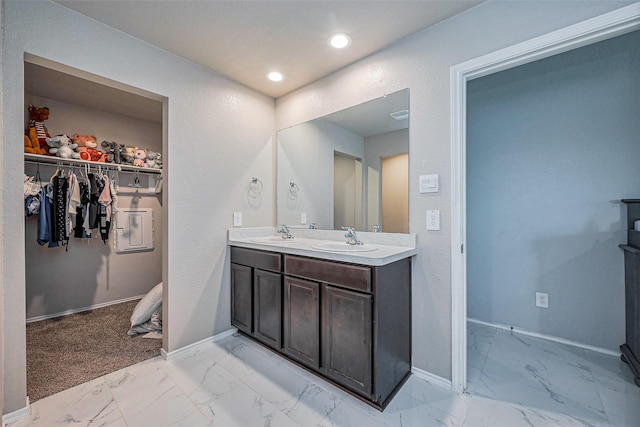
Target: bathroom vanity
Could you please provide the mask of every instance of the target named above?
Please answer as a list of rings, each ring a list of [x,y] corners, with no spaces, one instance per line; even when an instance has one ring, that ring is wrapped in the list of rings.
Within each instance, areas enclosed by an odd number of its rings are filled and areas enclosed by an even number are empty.
[[[343,253],[339,240],[330,241],[296,237],[290,241],[277,242],[277,238],[232,238],[230,229],[231,293],[232,324],[244,334],[374,406],[382,410],[409,376],[411,368],[411,256],[415,254],[415,246],[369,245],[363,253],[345,246]],[[321,250],[316,247],[330,247],[332,250]]]

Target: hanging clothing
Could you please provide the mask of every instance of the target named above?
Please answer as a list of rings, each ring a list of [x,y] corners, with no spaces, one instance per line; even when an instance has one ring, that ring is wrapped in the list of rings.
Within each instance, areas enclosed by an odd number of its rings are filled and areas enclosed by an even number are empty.
[[[40,197],[41,205],[38,219],[37,242],[39,245],[43,246],[48,243],[50,247],[58,247],[59,245],[57,241],[51,240],[51,231],[53,227],[53,207],[50,198],[48,197],[49,185],[48,185],[41,188]]]
[[[25,206],[24,204],[25,212],[25,216],[29,216],[39,214],[40,206],[40,197],[41,187],[39,182],[35,180],[35,177],[31,177],[24,174],[24,188]]]
[[[70,221],[71,229],[74,228],[78,207],[80,204],[80,196],[79,183],[76,175],[73,173],[69,176],[68,211],[70,217]]]
[[[89,209],[89,216],[88,220],[90,229],[99,228],[98,210],[99,212],[99,204],[98,200],[101,192],[101,188],[99,188],[99,181],[95,174],[88,174],[89,184],[89,192],[90,196]]]
[[[110,229],[111,215],[111,206],[112,200],[109,182],[108,178],[105,176],[103,179],[103,186],[98,201],[100,203],[99,212],[99,227],[102,240],[104,244],[107,244],[108,237]]]
[[[69,239],[68,224],[67,196],[68,188],[68,178],[61,176],[55,176],[53,179],[53,194],[52,207],[53,217],[51,235],[51,241],[58,242],[62,242],[63,245],[66,245]]]
[[[74,229],[74,237],[79,238],[91,238],[91,233],[88,220],[89,216],[89,204],[90,202],[89,185],[83,182],[79,182],[79,198],[80,202],[76,208],[77,209],[76,218]]]

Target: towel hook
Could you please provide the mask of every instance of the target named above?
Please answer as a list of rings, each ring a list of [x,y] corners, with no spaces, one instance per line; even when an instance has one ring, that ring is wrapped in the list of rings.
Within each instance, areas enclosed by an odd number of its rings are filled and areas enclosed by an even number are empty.
[[[292,182],[290,182],[289,195],[290,198],[293,199],[297,198],[297,196],[300,190],[298,185],[296,183]]]
[[[256,177],[252,177],[250,182],[249,184],[249,188],[250,196],[255,197],[256,197],[262,193],[263,189],[263,185],[262,181],[258,178]]]

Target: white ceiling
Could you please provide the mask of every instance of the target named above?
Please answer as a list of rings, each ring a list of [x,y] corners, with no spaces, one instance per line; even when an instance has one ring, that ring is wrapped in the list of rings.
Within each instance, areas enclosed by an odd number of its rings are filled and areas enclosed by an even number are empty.
[[[477,5],[481,1],[444,0],[381,1],[213,1],[174,0],[170,1],[140,0],[98,0],[86,1],[54,0],[58,3],[195,63],[199,64],[269,96],[277,98],[323,77],[417,32]],[[340,51],[329,48],[327,38],[334,32],[347,32],[354,40],[348,49]],[[264,76],[273,69],[285,74],[285,80],[278,83],[268,81]]]

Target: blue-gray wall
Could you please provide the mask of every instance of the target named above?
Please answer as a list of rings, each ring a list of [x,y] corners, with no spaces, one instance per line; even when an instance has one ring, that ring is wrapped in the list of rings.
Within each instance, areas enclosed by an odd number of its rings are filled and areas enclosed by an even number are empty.
[[[626,213],[619,199],[640,196],[640,32],[636,32],[472,81],[468,86],[467,195],[468,317],[516,327],[612,350],[624,342],[624,276],[623,255],[617,244],[626,242]],[[549,293],[549,309],[535,307],[535,291]]]

